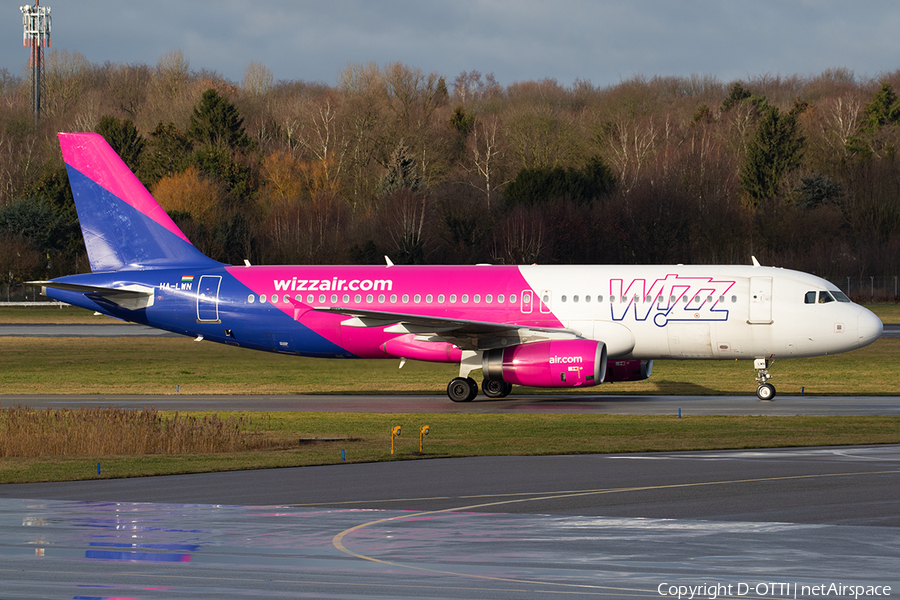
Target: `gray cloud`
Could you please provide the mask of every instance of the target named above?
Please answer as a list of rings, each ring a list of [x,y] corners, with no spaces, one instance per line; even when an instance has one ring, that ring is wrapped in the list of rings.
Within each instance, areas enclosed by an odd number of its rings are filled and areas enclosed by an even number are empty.
[[[550,77],[568,86],[577,78],[608,86],[631,76],[710,74],[726,81],[766,74],[817,74],[828,68],[849,68],[859,76],[872,76],[898,68],[900,4],[889,0],[864,2],[773,0],[638,0],[626,2],[575,0],[459,0],[445,3],[404,0],[346,0],[316,1],[163,0],[135,3],[107,0],[42,0],[53,9],[53,47],[82,53],[93,63],[114,62],[155,64],[164,53],[180,48],[194,69],[210,69],[238,82],[251,60],[268,66],[276,79],[334,82],[348,63],[399,61],[427,72],[436,71],[451,80],[460,72],[472,70],[495,74],[501,84]],[[29,56],[23,46],[19,2],[3,2],[1,67],[19,75]]]

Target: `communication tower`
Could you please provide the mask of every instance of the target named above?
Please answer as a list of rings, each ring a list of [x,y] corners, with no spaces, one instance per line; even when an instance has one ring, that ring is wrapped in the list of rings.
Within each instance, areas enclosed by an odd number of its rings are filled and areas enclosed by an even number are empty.
[[[39,7],[39,0],[36,1],[34,6],[22,6],[24,32],[23,37],[23,45],[31,49],[30,61],[31,73],[32,107],[35,119],[39,118],[41,110],[41,101],[42,79],[44,66],[43,59],[43,47],[50,47],[51,17],[49,7]]]

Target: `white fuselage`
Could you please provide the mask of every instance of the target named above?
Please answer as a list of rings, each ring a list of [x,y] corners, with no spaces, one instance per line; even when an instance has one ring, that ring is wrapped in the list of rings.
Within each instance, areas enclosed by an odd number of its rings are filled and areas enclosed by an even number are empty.
[[[524,277],[541,296],[543,310],[551,311],[564,325],[580,332],[583,336],[606,342],[610,358],[682,358],[703,359],[808,357],[848,351],[870,343],[881,335],[882,322],[867,309],[846,300],[835,285],[813,275],[779,268],[748,266],[678,266],[520,267]],[[819,301],[819,292],[829,292],[827,303]],[[816,301],[809,302],[807,295],[813,291]]]

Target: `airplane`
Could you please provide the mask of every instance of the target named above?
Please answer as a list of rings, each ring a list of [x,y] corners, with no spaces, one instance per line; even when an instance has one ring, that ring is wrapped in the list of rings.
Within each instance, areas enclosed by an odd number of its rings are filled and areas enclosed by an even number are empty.
[[[488,398],[505,398],[515,385],[545,388],[578,388],[618,381],[649,379],[655,359],[753,360],[759,400],[772,400],[776,394],[769,371],[774,359],[819,356],[858,349],[879,339],[884,326],[875,314],[854,303],[831,282],[807,273],[759,265],[685,265],[555,266],[539,265],[402,266],[387,260],[384,266],[282,266],[226,265],[205,256],[195,247],[101,136],[91,133],[59,133],[59,138],[92,272],[35,282],[46,296],[119,319],[237,347],[311,357],[387,358],[459,364],[459,375],[448,382],[447,395],[455,402],[473,401],[480,388],[471,373],[482,369],[481,392]]]

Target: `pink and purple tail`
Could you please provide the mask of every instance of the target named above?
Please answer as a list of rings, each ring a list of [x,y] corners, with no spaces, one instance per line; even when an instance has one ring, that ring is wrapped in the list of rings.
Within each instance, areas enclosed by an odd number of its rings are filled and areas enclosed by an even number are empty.
[[[59,138],[92,271],[96,272],[169,267],[176,265],[207,267],[220,265],[197,250],[101,135],[90,133],[60,133]]]

